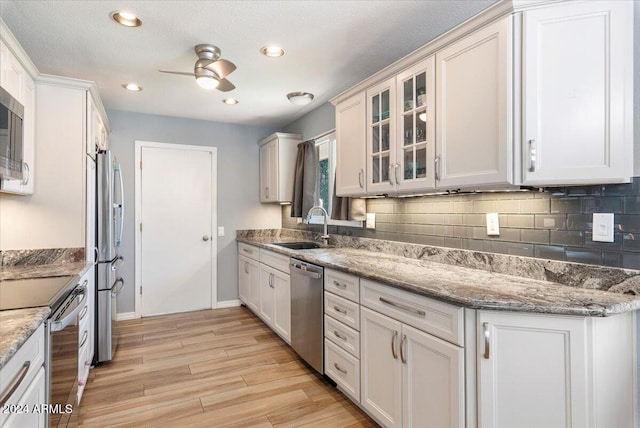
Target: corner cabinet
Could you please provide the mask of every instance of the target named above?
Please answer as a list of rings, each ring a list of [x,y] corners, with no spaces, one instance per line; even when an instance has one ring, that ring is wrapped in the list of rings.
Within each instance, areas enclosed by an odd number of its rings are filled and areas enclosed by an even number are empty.
[[[364,120],[366,97],[365,93],[361,92],[343,101],[336,106],[336,192],[338,196],[361,196],[366,194],[365,160],[366,156],[364,143],[366,132]]]
[[[594,184],[616,182],[628,182],[633,174],[633,42],[633,2],[619,1],[594,1],[590,2],[571,2],[523,12],[523,139],[523,184],[532,185],[565,184]]]
[[[280,203],[291,202],[292,198],[296,157],[297,155],[297,146],[301,141],[301,136],[296,134],[275,133],[259,142],[259,155],[260,159],[259,163],[260,173],[260,201],[263,203]]]

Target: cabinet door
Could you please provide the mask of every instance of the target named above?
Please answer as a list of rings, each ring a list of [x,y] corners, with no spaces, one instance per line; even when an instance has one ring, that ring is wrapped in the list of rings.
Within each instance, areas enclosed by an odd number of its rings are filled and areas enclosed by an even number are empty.
[[[419,427],[429,420],[429,426],[438,427],[465,427],[464,410],[464,349],[449,343],[409,326],[402,324],[401,356],[404,360],[403,369],[403,415],[402,419],[404,427]]]
[[[366,172],[367,178],[366,189],[368,194],[373,194],[393,192],[395,187],[391,172],[394,162],[394,145],[395,135],[394,131],[395,79],[392,78],[366,91],[367,103],[367,134],[366,143],[367,163]]]
[[[248,306],[257,314],[259,310],[261,292],[260,263],[247,257],[249,274],[248,279],[249,287]]]
[[[336,106],[336,192],[338,196],[361,196],[366,193],[365,158],[365,142],[366,128],[365,124],[366,116],[365,110],[366,96],[363,92],[342,102]]]
[[[260,265],[260,287],[259,310],[259,314],[270,327],[274,325],[273,319],[275,303],[274,298],[275,300],[274,270],[263,265]]]
[[[512,140],[511,128],[512,106],[512,54],[511,17],[506,17],[465,37],[436,53],[436,186],[444,189],[487,186],[512,182]]]
[[[398,192],[407,193],[433,189],[435,185],[433,169],[435,153],[435,86],[434,71],[435,59],[433,56],[396,76],[397,109],[398,113],[395,161],[393,172],[393,178],[396,183]]]
[[[287,343],[290,343],[291,321],[291,298],[290,275],[275,270],[273,273],[274,297],[274,304],[273,327]]]
[[[632,98],[633,94],[633,2],[617,1],[612,2],[592,1],[563,4],[524,12],[523,68],[524,91],[523,184],[589,184],[628,181],[633,174]]]
[[[261,198],[261,202],[272,202],[277,200],[278,192],[278,179],[277,175],[278,169],[278,164],[277,141],[275,140],[265,144],[260,147],[260,176],[261,188],[260,192]]]
[[[25,76],[24,70],[6,44],[3,41],[0,45],[0,54],[1,58],[0,69],[0,85],[16,99],[22,104],[24,104],[22,89],[23,87],[22,80]]]
[[[484,311],[478,311],[478,411],[479,426],[496,428],[507,427],[588,427],[587,407],[587,393],[588,389],[586,359],[589,353],[586,344],[586,322],[585,318]]]
[[[248,259],[240,254],[238,257],[238,289],[239,299],[245,304],[249,305],[250,287],[250,275]]]
[[[361,405],[384,425],[388,427],[402,427],[402,366],[399,351],[399,346],[402,323],[363,307],[361,311]]]
[[[39,371],[17,404],[17,409],[27,409],[29,410],[17,413],[11,413],[9,417],[4,421],[3,427],[18,427],[43,428],[47,426],[47,418],[48,414],[45,410],[38,412],[33,409],[47,404],[47,398],[45,395],[45,371],[43,366]]]

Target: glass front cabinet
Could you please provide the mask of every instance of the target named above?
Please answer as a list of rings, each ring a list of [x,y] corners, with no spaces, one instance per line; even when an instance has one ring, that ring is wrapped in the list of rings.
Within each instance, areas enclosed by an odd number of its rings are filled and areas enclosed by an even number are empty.
[[[435,149],[435,87],[434,70],[435,60],[433,56],[396,76],[398,120],[395,154],[395,163],[393,167],[393,180],[399,193],[408,193],[432,189],[435,187],[434,169]]]
[[[395,136],[394,132],[395,118],[395,79],[392,78],[367,90],[367,184],[366,188],[368,194],[379,194],[395,192],[395,186],[391,172],[395,161],[394,144]]]

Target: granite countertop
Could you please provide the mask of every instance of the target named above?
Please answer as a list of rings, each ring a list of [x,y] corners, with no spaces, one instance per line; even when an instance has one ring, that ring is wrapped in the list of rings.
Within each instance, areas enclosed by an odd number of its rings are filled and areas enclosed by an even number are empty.
[[[19,279],[42,278],[48,277],[69,276],[77,275],[82,276],[93,264],[89,262],[81,261],[76,262],[29,265],[5,266],[0,269],[0,281],[5,281]]]
[[[486,309],[587,316],[607,316],[640,309],[640,296],[586,288],[573,287],[554,282],[459,266],[387,253],[354,248],[334,248],[328,247],[306,250],[293,250],[271,244],[277,242],[301,241],[294,238],[275,238],[267,236],[238,236],[237,240],[326,267],[346,272],[439,300],[473,309]]]
[[[34,308],[0,311],[0,369],[5,365],[27,340],[31,335],[50,314],[50,310],[47,306]]]

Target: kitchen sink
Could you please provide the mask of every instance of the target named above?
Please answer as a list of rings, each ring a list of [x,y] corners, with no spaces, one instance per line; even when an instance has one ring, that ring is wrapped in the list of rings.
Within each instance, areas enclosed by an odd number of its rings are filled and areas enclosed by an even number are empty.
[[[297,250],[312,249],[321,248],[321,245],[314,242],[303,241],[301,242],[289,242],[273,243],[271,244],[291,249]]]

